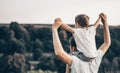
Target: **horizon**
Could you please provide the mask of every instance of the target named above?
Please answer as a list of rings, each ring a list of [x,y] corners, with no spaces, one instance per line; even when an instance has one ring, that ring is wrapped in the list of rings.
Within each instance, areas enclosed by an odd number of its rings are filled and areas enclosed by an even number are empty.
[[[47,25],[50,26],[48,25],[52,26],[52,24],[48,23],[21,23],[17,22],[18,24],[23,25],[45,25],[45,26]],[[0,23],[0,25],[9,25],[11,23]],[[112,26],[115,27],[113,26],[117,27],[118,26],[119,28],[120,25],[109,25],[107,26]],[[74,26],[74,24],[68,24],[66,25]],[[101,26],[103,26],[103,24],[98,24]],[[92,25],[94,24],[90,24],[88,25]]]

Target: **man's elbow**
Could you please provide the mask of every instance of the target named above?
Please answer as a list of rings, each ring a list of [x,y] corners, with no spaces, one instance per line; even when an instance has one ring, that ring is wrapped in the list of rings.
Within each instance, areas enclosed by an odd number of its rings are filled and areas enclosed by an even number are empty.
[[[55,52],[55,55],[58,56],[60,54],[57,52]]]
[[[60,51],[55,51],[55,55],[59,57],[60,56],[62,55],[62,52]]]
[[[111,43],[111,39],[109,39],[108,44],[110,47]]]
[[[108,40],[104,42],[106,46],[110,47],[111,44],[111,40]]]

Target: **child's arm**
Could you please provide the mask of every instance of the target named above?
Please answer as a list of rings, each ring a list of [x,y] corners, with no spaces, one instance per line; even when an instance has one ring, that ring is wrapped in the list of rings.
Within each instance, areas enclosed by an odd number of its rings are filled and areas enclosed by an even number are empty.
[[[101,20],[100,15],[94,25],[95,28],[97,28],[100,23]]]
[[[74,32],[73,28],[66,24],[62,24],[61,27],[65,30],[71,32],[69,33],[74,33]]]

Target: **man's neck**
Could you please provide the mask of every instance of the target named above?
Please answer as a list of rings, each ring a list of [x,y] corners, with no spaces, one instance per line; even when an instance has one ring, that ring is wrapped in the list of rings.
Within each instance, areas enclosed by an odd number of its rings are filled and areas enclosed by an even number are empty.
[[[80,26],[76,28],[87,29],[87,27],[83,27]]]

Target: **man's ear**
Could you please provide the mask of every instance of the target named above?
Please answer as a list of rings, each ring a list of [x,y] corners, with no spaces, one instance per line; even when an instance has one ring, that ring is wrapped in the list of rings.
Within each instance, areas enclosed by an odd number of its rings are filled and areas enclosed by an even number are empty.
[[[75,51],[75,47],[73,45],[71,48],[72,52]]]

